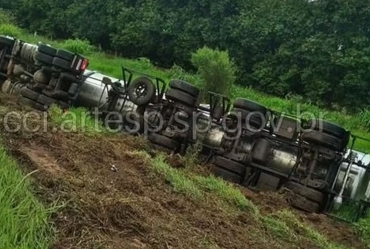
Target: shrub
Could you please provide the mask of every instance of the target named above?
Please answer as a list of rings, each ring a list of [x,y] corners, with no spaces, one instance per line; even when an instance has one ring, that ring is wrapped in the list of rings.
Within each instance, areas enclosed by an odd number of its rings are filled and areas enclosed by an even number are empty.
[[[0,24],[13,24],[15,23],[15,19],[13,15],[10,13],[0,8]]]
[[[93,50],[93,46],[87,40],[73,39],[67,39],[63,44],[63,46],[65,49],[75,53],[82,54],[88,54],[92,52]]]
[[[1,23],[0,26],[0,34],[2,35],[6,35],[14,37],[18,37],[21,36],[22,32],[21,29],[11,24],[3,23]]]
[[[206,92],[211,91],[229,96],[230,90],[236,79],[236,68],[234,62],[230,59],[228,51],[214,50],[205,46],[194,53],[192,53],[191,60],[192,64],[196,67],[203,80],[203,84],[201,88]]]

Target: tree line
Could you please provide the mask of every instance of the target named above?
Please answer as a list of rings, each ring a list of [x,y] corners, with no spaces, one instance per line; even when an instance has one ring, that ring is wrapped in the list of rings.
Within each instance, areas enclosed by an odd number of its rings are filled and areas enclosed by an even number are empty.
[[[343,107],[355,111],[361,108],[367,108],[370,104],[370,2],[363,0],[225,0],[87,0],[83,1],[69,0],[0,0],[0,7],[14,14],[19,26],[53,38],[61,39],[74,37],[87,40],[107,51],[116,51],[128,58],[146,57],[160,66],[169,67],[176,64],[188,70],[194,69],[191,63],[191,53],[204,46],[227,51],[237,66],[237,83],[244,86],[251,86],[264,92],[282,97],[292,94],[299,95],[314,103],[328,107]]]

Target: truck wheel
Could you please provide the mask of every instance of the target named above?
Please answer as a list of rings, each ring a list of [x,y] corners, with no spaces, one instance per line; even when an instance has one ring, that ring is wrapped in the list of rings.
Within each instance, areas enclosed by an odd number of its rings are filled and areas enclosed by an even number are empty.
[[[236,162],[224,157],[218,156],[216,156],[213,163],[217,166],[224,169],[236,174],[243,177],[246,171],[246,166],[240,163]]]
[[[187,82],[179,80],[171,80],[169,84],[170,88],[171,88],[175,89],[180,90],[196,98],[199,96],[200,91],[201,90],[191,84]]]
[[[338,138],[328,134],[317,131],[310,131],[312,132],[307,132],[302,134],[302,140],[311,143],[318,144],[336,151],[343,151],[347,145],[347,144],[342,143],[344,142]]]
[[[67,61],[60,58],[55,57],[52,62],[53,67],[54,66],[62,69],[67,70],[69,71],[71,68],[70,69],[71,63]]]
[[[60,108],[64,110],[64,109],[68,109],[69,108],[69,104],[67,102],[61,101],[57,101],[56,104],[60,106]]]
[[[149,104],[154,98],[156,93],[155,92],[155,87],[152,81],[149,79],[145,77],[140,77],[131,82],[129,87],[128,90],[128,94],[130,101],[139,106]]]
[[[162,135],[154,133],[151,133],[150,135],[149,133],[148,140],[151,142],[155,144],[160,145],[166,148],[173,150],[175,150],[179,148],[179,144],[177,141]]]
[[[321,192],[314,189],[310,188],[298,183],[291,181],[290,181],[285,184],[285,186],[286,188],[301,196],[302,196],[312,201],[319,203],[323,202],[325,198],[325,195]]]
[[[197,99],[190,95],[179,90],[173,89],[169,89],[166,93],[166,97],[169,101],[170,100],[177,102],[177,101],[183,104],[192,107],[190,106],[194,106],[197,100]]]
[[[237,120],[237,117],[240,116],[242,122],[245,122],[256,128],[264,128],[266,124],[267,123],[264,124],[265,115],[264,117],[263,114],[263,113],[256,111],[250,111],[243,109],[237,108],[233,108],[231,112],[231,113],[230,117],[236,120]]]
[[[322,128],[322,132],[329,134],[336,137],[340,139],[344,139],[347,135],[347,131],[342,127],[336,124],[322,120],[318,119],[310,119],[305,126],[305,130],[306,129],[312,128],[316,130],[321,131],[320,129]]]
[[[242,181],[242,177],[236,174],[221,168],[216,166],[212,166],[214,167],[211,167],[211,171],[214,175],[219,177],[225,180],[233,183],[240,184]]]
[[[68,91],[68,92],[71,96],[75,96],[75,94],[77,94],[78,89],[79,85],[76,83],[72,83]]]
[[[75,55],[72,53],[68,51],[62,50],[57,50],[56,54],[55,56],[64,60],[71,62],[73,61]]]
[[[29,99],[37,101],[36,100],[38,99],[39,95],[39,93],[32,90],[26,87],[23,87],[20,93],[21,97],[22,96]]]
[[[46,109],[42,104],[38,103],[35,101],[22,96],[20,96],[18,100],[20,104],[24,105],[29,106],[37,110],[44,111],[46,111]]]
[[[244,110],[261,112],[264,116],[265,116],[267,112],[267,108],[262,105],[258,103],[247,99],[241,98],[237,98],[234,102],[234,108],[244,109]]]
[[[41,53],[54,57],[57,51],[56,49],[48,45],[41,43],[39,43],[38,47],[38,51]]]
[[[49,55],[39,52],[37,52],[35,56],[35,60],[42,63],[50,65],[52,65],[53,59],[53,57]]]
[[[1,91],[4,93],[9,93],[12,86],[12,82],[9,80],[5,80],[1,86]]]
[[[306,212],[313,213],[319,213],[321,210],[321,208],[319,204],[315,202],[311,201],[306,198],[302,196],[297,196],[295,197],[289,201],[289,202],[291,206]]]
[[[54,99],[42,94],[40,94],[37,100],[37,102],[38,102],[46,106],[47,106],[48,109],[52,104],[53,104],[57,102],[58,101]]]
[[[15,40],[13,38],[1,35],[0,38],[0,47],[13,47]]]

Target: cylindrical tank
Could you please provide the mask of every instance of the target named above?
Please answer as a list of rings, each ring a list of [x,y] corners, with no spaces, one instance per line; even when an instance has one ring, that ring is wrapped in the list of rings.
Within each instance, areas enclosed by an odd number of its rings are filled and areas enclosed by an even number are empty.
[[[36,60],[34,60],[36,53],[38,49],[38,46],[34,44],[27,43],[23,43],[21,50],[21,57],[26,60],[30,62],[34,62]]]
[[[278,171],[287,175],[289,175],[296,164],[297,162],[298,148],[285,146],[278,147],[280,148],[274,147],[271,151],[270,156],[267,165],[267,167],[274,169]]]
[[[77,97],[75,104],[79,106],[90,108],[99,107],[99,110],[106,111],[108,106],[107,99],[108,101],[108,91],[111,90],[111,86],[106,86],[102,81],[104,77],[110,78],[114,82],[120,82],[123,86],[123,81],[100,73],[88,70],[85,70],[84,75],[84,80],[81,87],[79,94]],[[133,110],[137,107],[130,101],[126,99],[125,105],[122,111],[129,110]],[[119,111],[121,108],[124,100],[120,98],[115,108],[115,111]]]
[[[195,133],[196,139],[198,141],[209,147],[216,148],[218,148],[222,146],[223,139],[225,134],[221,127],[213,123],[212,123],[211,119],[208,115],[204,113],[200,113],[197,117],[195,121],[196,121],[196,123],[193,128]]]

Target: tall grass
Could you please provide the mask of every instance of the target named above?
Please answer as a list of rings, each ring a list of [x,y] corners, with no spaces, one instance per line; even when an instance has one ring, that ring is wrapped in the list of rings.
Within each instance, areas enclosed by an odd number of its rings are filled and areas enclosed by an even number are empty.
[[[31,248],[38,249],[47,249],[52,241],[53,232],[48,222],[51,211],[47,209],[33,196],[30,182],[28,177],[23,175],[15,161],[10,158],[6,153],[4,147],[0,145],[0,173],[1,177],[0,184],[0,234],[0,238],[1,248],[8,248],[27,249]]]
[[[67,39],[69,40],[65,40],[62,44],[63,48],[74,53],[87,55],[92,53],[94,49],[94,48],[87,40],[75,39]]]

